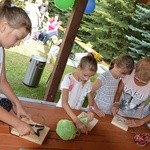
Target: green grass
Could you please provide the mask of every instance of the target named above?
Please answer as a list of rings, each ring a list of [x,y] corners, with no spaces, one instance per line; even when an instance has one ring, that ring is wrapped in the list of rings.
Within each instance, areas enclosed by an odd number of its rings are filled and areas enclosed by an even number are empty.
[[[41,45],[37,45],[39,44],[33,41],[32,45],[31,43],[22,44],[18,47],[12,48],[8,50],[6,50],[6,72],[7,78],[11,85],[18,97],[19,96],[37,99],[43,99],[46,87],[46,83],[48,78],[50,74],[52,69],[52,65],[46,65],[44,70],[38,87],[36,88],[32,88],[24,85],[23,82],[22,82],[25,76],[26,72],[26,70],[30,62],[29,62],[32,55],[37,55],[46,57],[47,50]]]

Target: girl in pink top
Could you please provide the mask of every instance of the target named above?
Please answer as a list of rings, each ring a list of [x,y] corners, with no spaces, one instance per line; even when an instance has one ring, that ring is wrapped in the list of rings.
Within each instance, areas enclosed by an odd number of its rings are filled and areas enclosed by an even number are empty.
[[[47,22],[46,26],[43,32],[39,35],[38,40],[42,42],[42,44],[46,44],[49,39],[54,35],[57,35],[58,33],[58,29],[61,23],[61,22],[58,21],[58,16],[57,14],[53,20],[53,18]]]

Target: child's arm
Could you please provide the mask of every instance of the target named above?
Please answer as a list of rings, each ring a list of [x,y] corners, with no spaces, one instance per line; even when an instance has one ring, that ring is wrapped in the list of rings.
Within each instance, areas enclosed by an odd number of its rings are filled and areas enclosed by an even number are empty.
[[[88,95],[89,111],[88,112],[91,112],[91,115],[90,115],[91,117],[89,118],[89,120],[92,120],[94,118],[94,115],[93,112],[95,112],[99,117],[104,117],[105,115],[97,106],[95,101],[92,92],[88,93],[87,97]],[[90,114],[90,113],[89,114]]]
[[[94,107],[94,112],[100,117],[105,117],[105,113],[100,109],[98,107],[95,102]]]
[[[31,118],[25,111],[22,106],[19,100],[13,91],[11,87],[7,81],[8,80],[2,79],[0,84],[2,92],[4,93],[6,97],[12,101],[16,106],[17,110],[17,117],[20,118],[22,116],[26,116],[27,118]]]
[[[112,109],[112,114],[114,115],[118,112],[119,108],[119,102],[124,86],[124,85],[122,81],[123,80],[120,80],[116,93],[114,99],[114,103]]]
[[[20,136],[32,134],[34,134],[34,132],[32,128],[26,123],[20,120],[16,117],[10,113],[6,111],[6,110],[1,107],[0,108],[0,115],[1,113],[0,118],[0,120],[12,126],[17,129],[17,132],[18,130]]]
[[[98,89],[102,86],[102,82],[98,79],[96,79],[93,84],[92,87],[92,88],[91,92],[94,93],[98,90],[96,89]]]
[[[89,108],[88,111],[87,115],[88,113],[88,121],[92,121],[94,118],[94,113],[93,115],[94,109],[94,105],[95,101],[94,103],[94,98],[92,94],[92,92],[89,92],[87,95]]]
[[[96,79],[92,86],[92,90],[91,91],[93,95],[94,95],[97,90],[102,86],[102,84],[101,80],[97,79]],[[100,110],[96,104],[95,99],[94,102],[94,112],[100,117],[104,117],[105,116],[104,112]]]
[[[142,125],[147,123],[150,122],[150,115],[147,116],[141,119],[128,119],[126,120],[126,124],[130,127],[135,127],[142,126]]]
[[[31,118],[25,111],[22,106],[18,98],[11,87],[6,78],[5,69],[5,60],[3,60],[3,65],[2,72],[0,78],[0,87],[1,91],[5,94],[5,96],[13,102],[16,106],[17,110],[17,114],[18,118],[21,116],[26,116],[27,118]]]
[[[68,103],[68,99],[69,91],[68,89],[62,89],[62,106],[66,112],[68,114],[75,124],[77,128],[77,129],[81,131],[81,133],[83,133],[87,134],[87,128],[79,119],[73,112],[71,108]]]

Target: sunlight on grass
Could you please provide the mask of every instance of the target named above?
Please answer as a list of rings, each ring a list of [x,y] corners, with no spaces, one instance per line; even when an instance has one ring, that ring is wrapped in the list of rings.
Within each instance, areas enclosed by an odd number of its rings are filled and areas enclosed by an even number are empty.
[[[18,46],[11,48],[8,50],[6,51],[10,51],[18,53],[22,55],[29,56],[35,55],[42,56],[46,56],[45,53],[46,55],[46,51],[44,46],[36,41],[31,39],[31,40],[26,41],[21,43],[20,46]]]

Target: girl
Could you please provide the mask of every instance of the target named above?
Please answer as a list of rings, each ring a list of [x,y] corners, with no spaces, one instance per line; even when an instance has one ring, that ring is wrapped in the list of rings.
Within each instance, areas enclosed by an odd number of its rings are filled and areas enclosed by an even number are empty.
[[[94,93],[96,92],[95,100],[96,102],[95,108],[97,108],[98,107],[99,111],[95,111],[95,114],[96,112],[98,116],[103,117],[106,115],[104,114],[111,114],[111,109],[113,105],[114,100],[114,96],[116,92],[118,84],[120,80],[120,78],[122,78],[126,75],[131,73],[134,67],[134,61],[132,57],[126,54],[125,55],[121,55],[111,62],[109,70],[105,72],[98,76],[98,77],[94,83],[92,87],[92,92]]]
[[[81,60],[75,72],[66,74],[61,84],[61,93],[62,91],[61,97],[59,101],[56,106],[61,107],[63,107],[67,113],[71,118],[75,124],[78,130],[79,129],[82,133],[86,133],[87,135],[87,130],[86,126],[82,123],[74,113],[72,110],[73,109],[81,109],[83,103],[86,96],[88,97],[89,108],[92,108],[94,104],[94,102],[91,93],[91,84],[89,78],[95,74],[97,70],[97,63],[95,59],[92,55],[87,55],[89,56],[84,56]],[[92,120],[94,116],[92,112],[92,109],[89,109],[88,116],[89,120]]]
[[[123,116],[132,118],[134,119],[128,119],[127,122],[126,122],[129,127],[135,127],[140,126],[150,121],[150,108],[148,107],[149,105],[145,107],[145,103],[146,101],[150,96],[150,58],[142,58],[136,65],[136,67],[131,74],[126,76],[125,78],[120,81],[115,97],[115,105],[114,105],[112,110],[113,114],[116,114],[117,113]],[[119,113],[118,111],[119,109]]]
[[[42,33],[39,35],[38,40],[42,42],[44,44],[46,44],[49,39],[54,35],[58,35],[58,31],[59,27],[61,24],[62,23],[58,21],[59,16],[57,14],[54,18],[50,18],[49,22],[48,20],[45,27]]]
[[[21,116],[25,116],[29,118],[22,106],[19,100],[13,91],[11,87],[6,78],[5,67],[5,55],[4,48],[8,49],[9,48],[20,44],[21,40],[25,38],[28,34],[29,33],[31,33],[31,22],[29,18],[25,12],[21,8],[15,7],[11,7],[3,3],[3,5],[0,4],[0,88],[3,93],[16,105],[17,111],[17,117],[7,111],[1,107],[0,108],[0,120],[14,127],[18,130],[20,136],[28,134],[33,134],[34,132],[32,128],[30,126],[19,119]]]

